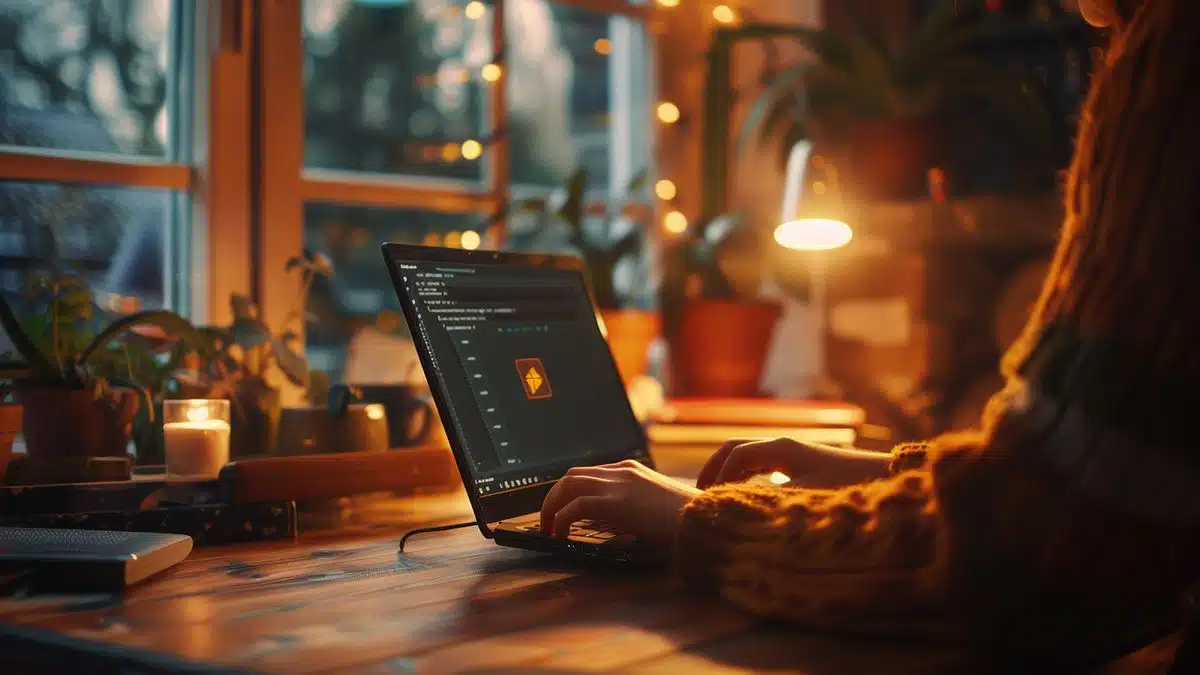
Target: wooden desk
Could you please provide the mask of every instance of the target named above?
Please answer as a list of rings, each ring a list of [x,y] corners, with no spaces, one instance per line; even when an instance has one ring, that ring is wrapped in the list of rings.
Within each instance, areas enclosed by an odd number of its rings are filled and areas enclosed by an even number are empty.
[[[957,655],[903,645],[835,639],[784,627],[769,627],[717,601],[698,598],[665,575],[580,568],[547,557],[494,546],[473,529],[414,537],[403,556],[397,550],[398,535],[409,526],[470,519],[464,494],[395,502],[397,515],[387,526],[329,535],[303,535],[300,542],[279,542],[200,549],[181,565],[119,597],[105,595],[0,599],[0,665],[2,672],[112,672],[121,663],[143,672],[410,673],[424,672],[575,673],[720,673],[768,670],[817,674],[982,672]],[[1144,666],[1162,662],[1166,650],[1147,650],[1120,672],[1145,673]],[[17,657],[29,670],[13,667]]]

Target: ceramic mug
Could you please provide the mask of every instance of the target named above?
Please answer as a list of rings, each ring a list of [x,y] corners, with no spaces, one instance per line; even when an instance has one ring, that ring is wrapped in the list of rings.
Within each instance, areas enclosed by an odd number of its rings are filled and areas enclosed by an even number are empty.
[[[355,385],[361,395],[361,401],[365,403],[377,403],[383,406],[386,412],[389,448],[407,447],[424,444],[430,440],[437,424],[435,407],[427,388],[410,384],[398,384],[396,385]]]

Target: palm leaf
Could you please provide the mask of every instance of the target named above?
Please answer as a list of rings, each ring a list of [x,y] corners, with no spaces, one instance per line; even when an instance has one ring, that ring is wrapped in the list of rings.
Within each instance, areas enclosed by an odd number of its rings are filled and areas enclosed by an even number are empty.
[[[15,315],[6,298],[0,296],[0,324],[8,336],[13,346],[33,371],[39,375],[45,376],[58,375],[57,370],[30,338]]]
[[[778,120],[789,114],[801,119],[807,112],[807,100],[802,87],[805,77],[814,64],[804,63],[785,70],[774,76],[764,91],[753,102],[742,124],[735,142],[736,152],[740,154],[745,151],[749,143],[749,139],[754,132],[761,129],[766,132],[774,127]]]
[[[81,350],[75,359],[77,364],[85,364],[94,352],[122,334],[139,326],[156,326],[168,334],[190,343],[199,342],[200,334],[190,321],[175,313],[163,310],[140,312],[122,317],[113,322]]]

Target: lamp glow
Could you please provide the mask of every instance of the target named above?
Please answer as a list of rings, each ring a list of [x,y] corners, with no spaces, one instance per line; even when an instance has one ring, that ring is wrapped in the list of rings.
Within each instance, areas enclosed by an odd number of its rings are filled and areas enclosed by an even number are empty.
[[[478,0],[473,0],[465,6],[465,14],[468,19],[475,20],[481,19],[484,16],[486,9],[484,4]]]
[[[500,79],[502,75],[502,69],[498,64],[490,63],[482,67],[480,72],[483,80],[494,83]]]
[[[786,248],[805,251],[825,251],[840,248],[848,244],[853,239],[853,231],[844,221],[828,218],[801,218],[783,223],[776,228],[774,235],[776,242]]]
[[[667,124],[672,124],[676,122],[680,119],[681,113],[678,107],[673,102],[662,102],[657,105],[656,112],[657,116],[660,121]]]
[[[478,249],[482,242],[480,234],[473,230],[466,230],[461,237],[460,244],[463,249],[470,250],[474,250]]]

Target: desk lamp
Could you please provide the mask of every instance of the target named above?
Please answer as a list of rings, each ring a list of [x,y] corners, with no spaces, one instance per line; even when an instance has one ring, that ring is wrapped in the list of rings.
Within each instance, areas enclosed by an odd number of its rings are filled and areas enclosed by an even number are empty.
[[[801,216],[801,199],[806,171],[812,154],[812,144],[806,140],[795,145],[789,154],[784,186],[784,197],[781,210],[782,222],[774,231],[774,240],[781,246],[788,249],[810,253],[807,260],[810,277],[810,346],[815,356],[816,371],[813,376],[817,392],[822,393],[830,384],[826,373],[824,348],[827,320],[826,282],[827,278],[827,256],[822,253],[846,246],[853,239],[853,229],[846,223],[835,167],[827,167],[822,189],[814,197],[811,204],[805,204]]]

